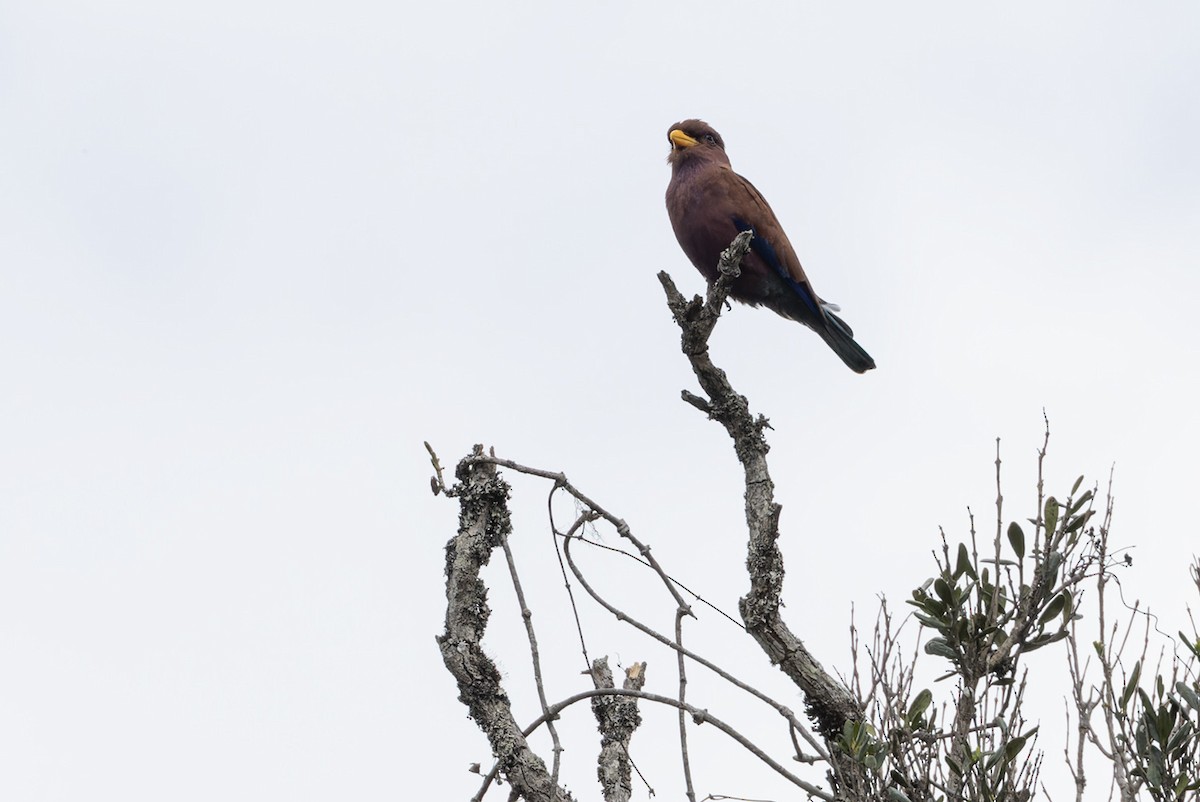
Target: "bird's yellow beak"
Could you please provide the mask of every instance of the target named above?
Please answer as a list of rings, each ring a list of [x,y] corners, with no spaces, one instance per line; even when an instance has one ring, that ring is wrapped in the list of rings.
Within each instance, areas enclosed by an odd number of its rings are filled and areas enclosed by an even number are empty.
[[[669,132],[669,139],[675,148],[686,148],[695,146],[699,144],[698,140],[691,137],[679,129],[674,129]]]

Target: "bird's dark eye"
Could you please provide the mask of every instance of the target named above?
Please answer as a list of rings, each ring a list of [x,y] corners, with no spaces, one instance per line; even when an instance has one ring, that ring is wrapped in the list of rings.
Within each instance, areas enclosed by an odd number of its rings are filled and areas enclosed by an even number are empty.
[[[715,145],[716,141],[715,137],[711,134],[706,134],[703,138],[708,144]]]

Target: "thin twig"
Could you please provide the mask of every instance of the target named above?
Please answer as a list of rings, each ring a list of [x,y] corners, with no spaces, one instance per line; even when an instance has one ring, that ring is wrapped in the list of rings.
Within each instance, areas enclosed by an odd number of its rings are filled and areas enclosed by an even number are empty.
[[[526,631],[531,653],[531,660],[539,702],[543,713],[548,712],[548,706],[543,679],[539,651],[535,632],[532,621],[532,611],[528,607],[515,563],[515,559],[506,533],[501,539],[502,546]],[[557,787],[563,749],[558,733],[551,720],[547,722],[547,729],[551,736],[553,757],[551,777],[551,785]]]
[[[680,705],[678,713],[678,725],[680,741],[682,768],[685,784],[685,792],[690,802],[695,802],[695,793],[692,779],[688,749],[686,715],[683,706],[686,702],[686,690],[687,682],[685,657],[683,653],[683,619],[690,611],[683,606],[676,609],[675,624],[675,645],[677,646],[678,698]]]
[[[588,511],[578,516],[566,534],[558,531],[554,521],[553,508],[553,499],[554,489],[552,489],[547,501],[548,513],[556,555],[574,619],[576,628],[585,665],[590,668],[591,664],[581,621],[574,595],[561,552],[558,547],[558,539],[563,537],[570,539],[580,527],[595,519],[595,513]]]
[[[739,630],[745,632],[744,624],[685,584],[676,575],[668,574],[669,578],[674,585],[687,594],[695,601],[706,607],[732,624]],[[576,533],[572,539],[598,549],[605,550],[620,555],[636,562],[646,567],[650,567],[649,563],[640,557],[625,550],[587,537]],[[560,533],[559,537],[566,537]]]
[[[553,480],[557,486],[614,526],[619,535],[633,543],[641,555],[658,575],[679,606],[689,607],[652,554],[648,546],[635,537],[627,523],[606,510],[572,485],[564,473],[547,471],[523,465],[510,460],[498,458],[493,454],[476,454],[467,459],[505,467],[525,474]]]
[[[428,441],[423,441],[425,448],[430,456],[431,462],[436,474],[431,480],[431,488],[434,494],[445,493],[447,489],[445,485],[442,466],[436,454]]]
[[[570,548],[571,541],[579,538],[565,539],[563,553],[568,565],[579,583],[592,598],[620,621],[627,623],[662,644],[675,650],[707,668],[733,685],[766,703],[787,720],[790,728],[795,729],[818,754],[821,759],[828,761],[830,757],[828,752],[822,745],[796,717],[793,711],[785,705],[770,697],[758,689],[744,682],[704,657],[675,642],[611,604],[595,590],[587,580],[573,559]],[[813,762],[811,758],[806,757],[803,762]]]

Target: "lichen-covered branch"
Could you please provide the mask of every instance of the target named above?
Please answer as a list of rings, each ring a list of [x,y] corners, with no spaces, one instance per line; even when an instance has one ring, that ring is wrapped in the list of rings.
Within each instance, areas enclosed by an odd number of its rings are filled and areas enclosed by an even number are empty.
[[[598,764],[598,777],[606,802],[629,802],[632,793],[631,768],[628,746],[633,734],[641,722],[636,696],[597,696],[592,698],[592,706],[602,738]],[[592,677],[596,688],[614,688],[614,678],[606,656],[594,660],[592,664]],[[645,681],[645,663],[635,663],[627,669],[623,687],[627,690],[641,690]]]
[[[566,802],[572,795],[555,785],[543,759],[533,752],[513,717],[510,701],[502,686],[499,671],[480,646],[490,614],[486,589],[478,574],[511,531],[508,507],[509,485],[497,475],[494,465],[468,458],[459,463],[456,473],[459,483],[447,492],[457,496],[460,503],[459,530],[446,547],[446,584],[447,606],[444,632],[437,639],[445,665],[458,683],[460,698],[489,741],[500,770],[515,791],[531,802]],[[475,446],[475,455],[482,455],[482,446]]]
[[[743,232],[722,256],[718,280],[710,285],[706,300],[683,298],[666,272],[658,273],[674,318],[681,331],[681,345],[707,398],[684,391],[683,399],[723,425],[734,442],[734,450],[745,471],[745,512],[749,534],[747,564],[752,587],[740,603],[740,611],[748,631],[767,654],[805,693],[806,707],[818,730],[829,740],[839,737],[846,722],[860,720],[861,713],[850,691],[827,672],[792,631],[780,615],[780,596],[785,573],[782,556],[778,547],[780,506],[775,500],[766,458],[769,448],[764,435],[768,419],[751,415],[747,400],[733,389],[724,372],[713,364],[708,351],[708,339],[724,305],[732,282],[739,275],[741,258],[749,251],[751,233]]]

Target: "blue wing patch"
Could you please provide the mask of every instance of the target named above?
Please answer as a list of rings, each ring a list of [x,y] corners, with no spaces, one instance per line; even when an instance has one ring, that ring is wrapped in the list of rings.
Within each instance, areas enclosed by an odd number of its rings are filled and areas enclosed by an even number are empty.
[[[814,296],[806,286],[796,281],[780,260],[774,248],[766,238],[760,235],[754,227],[736,216],[732,219],[739,232],[750,231],[754,234],[751,244],[751,249],[762,259],[783,279],[787,282],[819,319],[825,316]]]

